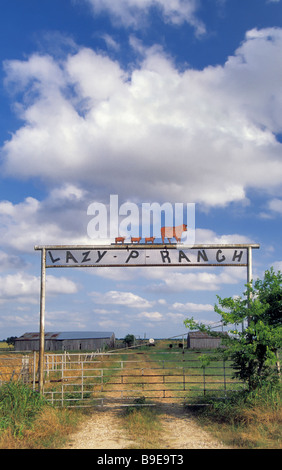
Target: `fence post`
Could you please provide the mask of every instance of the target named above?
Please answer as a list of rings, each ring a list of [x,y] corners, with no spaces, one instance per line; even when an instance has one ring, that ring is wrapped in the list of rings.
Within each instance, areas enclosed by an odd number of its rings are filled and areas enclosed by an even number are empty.
[[[227,397],[226,386],[226,373],[225,362],[225,358],[223,358],[223,364],[224,380],[224,395],[225,401]]]
[[[61,355],[61,368],[62,372],[61,377],[62,381],[62,385],[61,389],[62,393],[61,402],[63,408],[64,400],[64,357],[65,356]]]
[[[81,398],[83,401],[84,395],[84,380],[83,371],[84,373],[83,365],[83,361],[81,361]]]
[[[22,379],[23,383],[28,383],[29,381],[29,356],[22,356],[22,367],[21,371]]]
[[[33,390],[35,390],[36,374],[36,351],[34,351],[33,358]]]

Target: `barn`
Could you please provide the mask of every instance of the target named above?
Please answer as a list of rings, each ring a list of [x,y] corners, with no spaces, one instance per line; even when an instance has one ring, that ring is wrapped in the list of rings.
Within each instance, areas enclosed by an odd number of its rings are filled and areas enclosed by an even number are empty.
[[[187,348],[192,349],[213,349],[217,348],[221,346],[221,337],[211,336],[206,333],[200,331],[196,331],[194,332],[189,332],[187,338]]]
[[[81,351],[85,350],[95,351],[106,346],[113,348],[115,345],[115,334],[112,332],[79,331],[70,331],[68,332],[51,332],[45,333],[45,351]],[[39,333],[34,333],[26,333],[15,340],[15,351],[38,351],[39,347],[40,337]]]

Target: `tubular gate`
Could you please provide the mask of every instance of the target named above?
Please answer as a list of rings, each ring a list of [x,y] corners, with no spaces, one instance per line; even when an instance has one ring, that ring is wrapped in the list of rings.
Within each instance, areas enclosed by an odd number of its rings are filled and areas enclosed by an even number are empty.
[[[161,359],[151,353],[150,358],[139,356],[137,352],[130,354],[103,353],[81,354],[46,354],[44,372],[44,396],[53,404],[69,407],[78,407],[116,405],[129,405],[165,403],[207,404],[211,398],[226,399],[231,392],[242,390],[243,384],[232,379],[232,368],[228,361],[212,361],[207,365],[202,367],[195,353],[174,353],[169,355],[169,359]]]

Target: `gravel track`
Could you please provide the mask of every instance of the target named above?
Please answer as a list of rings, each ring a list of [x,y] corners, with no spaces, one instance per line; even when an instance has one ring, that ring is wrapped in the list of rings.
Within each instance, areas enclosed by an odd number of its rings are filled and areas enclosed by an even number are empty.
[[[79,430],[69,437],[69,440],[63,449],[131,449],[140,448],[138,442],[134,442],[126,432],[123,425],[122,412],[120,409],[108,408],[96,410],[85,421]],[[227,447],[200,427],[193,416],[181,406],[173,405],[168,405],[159,407],[159,417],[163,430],[159,443],[158,448],[163,449],[226,449]]]

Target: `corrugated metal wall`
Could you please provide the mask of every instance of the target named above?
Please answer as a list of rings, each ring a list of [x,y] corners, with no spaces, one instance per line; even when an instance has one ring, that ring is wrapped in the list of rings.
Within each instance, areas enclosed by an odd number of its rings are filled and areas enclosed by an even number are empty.
[[[100,349],[107,345],[110,347],[114,347],[114,338],[113,336],[110,338],[91,338],[83,339],[51,340],[45,340],[45,351],[77,351],[82,350],[90,351]],[[17,340],[14,348],[18,351],[39,351],[39,340],[33,340]]]
[[[192,339],[188,340],[188,348],[201,349],[210,349],[217,348],[220,346],[221,340],[222,339],[216,338],[190,338]]]

